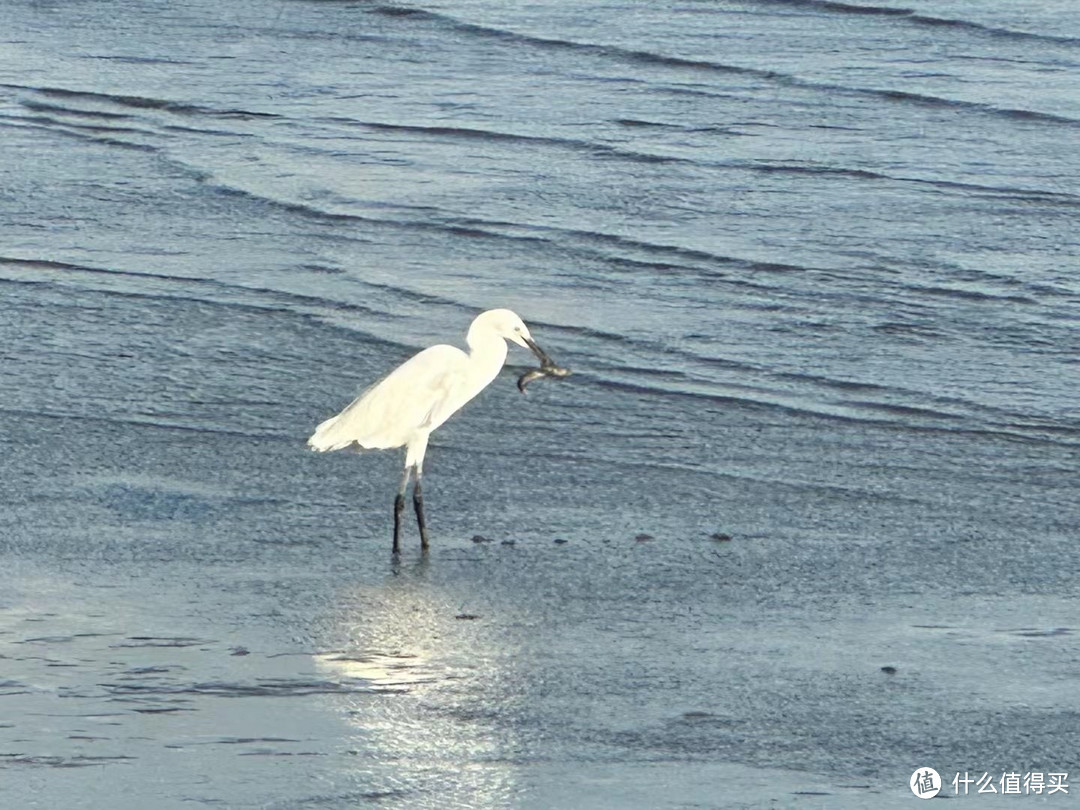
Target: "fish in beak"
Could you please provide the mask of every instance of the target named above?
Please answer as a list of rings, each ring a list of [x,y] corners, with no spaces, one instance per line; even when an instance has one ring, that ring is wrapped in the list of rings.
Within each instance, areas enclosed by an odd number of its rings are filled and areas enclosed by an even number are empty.
[[[517,382],[517,387],[522,393],[526,393],[526,387],[533,381],[544,377],[561,378],[569,376],[572,372],[568,369],[557,366],[551,358],[541,349],[537,343],[530,338],[524,338],[529,349],[536,355],[540,362],[540,368],[531,370],[521,375]]]

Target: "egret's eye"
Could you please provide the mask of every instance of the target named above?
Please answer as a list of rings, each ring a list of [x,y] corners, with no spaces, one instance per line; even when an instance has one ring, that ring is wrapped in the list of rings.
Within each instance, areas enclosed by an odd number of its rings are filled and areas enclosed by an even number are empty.
[[[520,333],[522,330],[520,326],[516,326],[515,325],[514,330],[516,333]]]

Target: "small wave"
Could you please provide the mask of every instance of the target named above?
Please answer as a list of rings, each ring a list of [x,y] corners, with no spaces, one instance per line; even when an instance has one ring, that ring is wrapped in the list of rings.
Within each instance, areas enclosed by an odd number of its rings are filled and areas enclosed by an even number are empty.
[[[1019,40],[1050,42],[1065,44],[1079,44],[1080,39],[1073,37],[1022,31],[994,26],[990,26],[970,20],[937,17],[923,14],[913,9],[848,3],[831,0],[762,0],[769,6],[782,5],[809,8],[839,14],[901,18],[914,24],[939,28],[952,28],[997,37],[1002,37]]]
[[[379,6],[369,10],[371,14],[376,14],[389,17],[411,17],[436,18],[440,16],[432,12],[426,11],[422,9],[406,6]]]
[[[615,46],[527,34],[463,21],[449,15],[418,9],[404,9],[392,6],[380,6],[370,9],[369,13],[386,16],[422,19],[465,33],[550,49],[566,50],[606,57],[617,57],[625,61],[718,72],[769,77],[782,75],[772,71],[728,65],[707,60],[698,60]]]
[[[818,8],[823,10],[860,15],[884,16],[899,17],[910,16],[914,13],[912,9],[861,5],[838,2],[831,0],[763,0],[769,5],[784,5],[798,7]]]
[[[541,225],[514,225],[518,228],[526,228],[537,233],[549,233],[558,237],[559,244],[564,246],[571,243],[601,245],[609,249],[618,249],[634,254],[660,257],[661,261],[631,257],[605,252],[602,258],[613,263],[654,269],[662,267],[684,270],[700,270],[699,263],[718,272],[721,268],[742,270],[750,273],[787,274],[823,270],[821,268],[778,262],[763,261],[728,255],[685,246],[651,241],[598,231]],[[487,228],[499,234],[498,223],[486,222]]]
[[[361,223],[405,230],[421,230],[497,240],[532,241],[547,240],[547,235],[556,235],[561,239],[575,239],[580,243],[591,242],[664,257],[670,262],[699,261],[715,266],[739,267],[747,270],[773,273],[802,271],[808,269],[819,269],[772,262],[764,262],[720,255],[696,248],[648,242],[614,234],[535,224],[473,219],[419,219],[385,218],[328,210],[308,203],[271,197],[218,180],[206,179],[205,182],[223,193],[246,197],[274,205],[287,212],[330,222]],[[341,309],[348,305],[336,304]]]
[[[1037,301],[1029,297],[1009,294],[998,294],[981,290],[974,290],[956,287],[928,286],[913,284],[904,284],[906,288],[916,291],[921,295],[934,296],[955,299],[977,301],[998,301],[1028,305],[1038,305]]]
[[[638,119],[629,119],[622,118],[614,120],[616,124],[631,128],[648,128],[671,129],[683,130],[687,128],[679,125],[665,122],[649,121]]]
[[[30,693],[32,690],[30,686],[14,680],[5,679],[0,681],[0,696],[10,696]]]
[[[98,144],[139,151],[150,152],[156,151],[156,147],[151,144],[130,141],[104,134],[106,132],[118,133],[116,128],[94,128],[83,125],[62,124],[52,119],[41,116],[12,116],[0,115],[0,123],[11,128],[35,129],[68,136]]]
[[[881,175],[882,177],[899,182],[925,185],[944,190],[954,190],[967,192],[987,198],[1020,203],[1035,203],[1058,206],[1073,207],[1080,206],[1080,195],[1073,193],[1021,187],[991,185],[936,179],[913,177]]]
[[[444,126],[417,125],[364,121],[348,121],[353,125],[376,131],[396,132],[456,139],[512,142],[543,145],[589,152],[602,157],[614,157],[632,162],[647,163],[697,163],[687,158],[628,150],[580,139],[559,138],[511,133],[494,130]]]
[[[880,394],[880,398],[845,399],[829,396],[827,391],[821,396],[799,394],[772,387],[728,384],[721,386],[687,376],[683,379],[639,373],[634,368],[596,367],[603,374],[581,375],[579,385],[592,385],[628,394],[651,395],[662,393],[667,397],[684,397],[720,405],[850,423],[889,426],[907,430],[996,437],[1040,444],[1076,446],[1080,428],[1062,424],[1020,423],[1008,412],[953,398],[927,398],[919,392],[911,392],[880,386],[827,382],[826,388]],[[897,396],[927,400],[916,403],[894,401]]]
[[[69,643],[76,641],[76,639],[100,637],[114,634],[94,633],[75,633],[77,634],[37,637],[30,638],[19,641],[9,642],[15,644],[38,643],[50,644]]]
[[[74,768],[98,766],[135,760],[136,757],[123,755],[107,756],[74,756],[70,757],[56,756],[31,756],[19,754],[0,754],[0,766],[50,767],[55,768]]]
[[[178,648],[189,647],[212,643],[208,640],[190,637],[165,637],[143,636],[131,636],[120,642],[109,646],[115,648],[138,647],[161,647]]]
[[[775,173],[820,176],[833,176],[854,179],[870,179],[874,180],[893,179],[887,175],[877,172],[860,169],[852,169],[822,165],[802,164],[782,164],[761,162],[743,163],[744,168],[757,172],[768,174]]]
[[[1052,628],[1021,628],[1013,630],[1008,630],[1004,632],[1023,638],[1049,638],[1070,635],[1076,631],[1072,628],[1064,627],[1054,627]]]
[[[890,416],[923,418],[935,421],[957,421],[966,419],[965,415],[950,413],[925,406],[917,406],[869,400],[843,400],[835,403],[842,406],[869,412],[879,412]]]
[[[331,311],[356,313],[368,316],[380,315],[382,311],[361,304],[349,303],[319,296],[230,283],[208,278],[170,275],[148,271],[134,271],[84,265],[52,260],[28,259],[0,255],[0,267],[8,266],[18,270],[39,271],[46,273],[74,273],[143,281],[164,282],[178,286],[175,294],[152,293],[141,290],[107,290],[108,294],[136,298],[165,298],[203,303],[207,302],[254,312],[277,311],[284,308],[293,311]],[[44,283],[36,279],[26,282],[20,280],[0,279],[3,283]],[[379,339],[372,334],[365,337],[388,346],[397,344]],[[192,294],[193,290],[204,289],[211,293],[202,297]],[[245,301],[236,300],[237,295],[244,295]],[[268,299],[266,303],[258,303],[259,298]]]
[[[1053,436],[1080,440],[1080,422],[1073,424],[1052,423],[1042,422],[1025,421],[1019,422],[1002,423],[1002,427],[1008,431],[1020,433],[1041,433]]]
[[[223,737],[218,739],[192,742],[188,745],[245,745],[257,743],[299,743],[304,741],[297,738],[275,737]]]
[[[464,139],[474,139],[494,141],[526,142],[547,141],[558,143],[560,139],[550,139],[545,137],[502,132],[494,130],[450,126],[393,124],[380,122],[350,122],[344,119],[333,119],[340,123],[357,123],[366,128],[379,131],[400,132],[410,132]]]
[[[119,113],[100,110],[80,109],[53,103],[31,99],[24,99],[19,102],[25,108],[35,111],[68,116],[82,117],[111,120],[129,120],[132,116],[127,113]]]
[[[118,126],[109,126],[102,124],[81,124],[66,122],[51,116],[30,116],[20,119],[33,123],[42,124],[48,126],[53,126],[77,133],[85,133],[95,136],[103,135],[110,136],[139,135],[144,136],[154,135],[146,130],[134,127]],[[144,144],[134,144],[128,141],[121,141],[122,145],[131,146],[148,146]],[[106,141],[110,139],[94,137],[100,141]]]
[[[170,59],[159,57],[143,57],[126,55],[108,54],[83,54],[80,58],[115,62],[125,64],[130,64],[141,65],[145,64],[154,65],[182,65],[189,66],[201,64],[192,60]]]
[[[739,75],[796,87],[834,93],[840,92],[867,97],[971,110],[1018,119],[1077,126],[1080,120],[1064,116],[1037,111],[996,107],[990,104],[946,98],[897,90],[869,88],[811,81],[778,71],[734,65],[709,60],[693,59],[620,46],[540,36],[466,22],[448,15],[419,9],[410,9],[404,14],[402,8],[394,6],[378,6],[369,10],[371,14],[421,19],[461,32],[541,48],[567,50],[633,64],[640,64],[728,75]],[[875,8],[835,3],[836,9],[869,9],[861,13],[886,13],[930,24],[945,25],[951,21],[915,15],[910,9],[875,12]],[[955,25],[991,33],[1072,43],[1080,40],[1033,35],[985,27],[979,24],[956,21]],[[826,0],[775,0],[795,4],[822,6]]]
[[[807,382],[817,385],[823,385],[840,391],[874,393],[884,393],[896,390],[880,384],[831,378],[813,374],[788,372],[777,374],[779,378],[801,383]]]
[[[204,682],[185,685],[153,683],[138,684],[130,683],[105,683],[100,685],[115,698],[142,696],[168,696],[187,695],[232,698],[259,697],[279,697],[283,698],[325,694],[346,694],[372,691],[368,684],[304,679],[259,679],[250,683],[226,682]]]
[[[1021,120],[1061,124],[1069,126],[1080,126],[1080,121],[1074,118],[1039,111],[1000,107],[985,103],[962,100],[892,89],[873,89],[842,86],[816,85],[825,88],[859,94],[876,96],[887,100],[914,103],[927,106],[964,109]],[[814,83],[805,83],[809,86]]]
[[[0,83],[0,87],[32,93],[53,99],[63,99],[110,105],[139,110],[159,110],[174,113],[230,118],[258,119],[280,119],[278,114],[238,109],[220,109],[171,100],[132,95],[114,94],[49,86],[38,86],[7,83]]]

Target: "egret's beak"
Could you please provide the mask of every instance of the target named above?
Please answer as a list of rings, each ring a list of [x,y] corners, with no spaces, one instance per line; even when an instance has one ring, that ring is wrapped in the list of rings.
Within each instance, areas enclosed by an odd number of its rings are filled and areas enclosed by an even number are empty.
[[[525,337],[524,340],[529,349],[537,356],[542,366],[546,366],[553,365],[553,363],[546,353],[539,347],[537,343],[530,338]]]

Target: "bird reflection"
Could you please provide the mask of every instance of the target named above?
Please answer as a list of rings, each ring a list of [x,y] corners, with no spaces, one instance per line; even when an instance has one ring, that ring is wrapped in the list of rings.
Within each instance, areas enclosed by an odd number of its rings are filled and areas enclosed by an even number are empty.
[[[316,665],[329,678],[348,686],[348,721],[353,728],[349,764],[366,791],[405,793],[421,807],[507,807],[517,790],[515,756],[520,747],[512,720],[513,705],[492,706],[491,686],[505,681],[500,671],[510,651],[499,648],[498,638],[481,622],[455,619],[461,612],[462,594],[452,587],[430,583],[425,560],[413,565],[396,567],[381,584],[357,584],[339,594],[339,635],[346,639],[341,648],[315,656]]]

